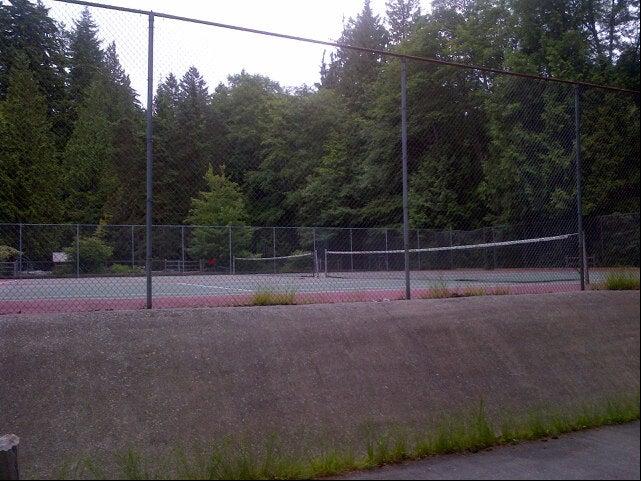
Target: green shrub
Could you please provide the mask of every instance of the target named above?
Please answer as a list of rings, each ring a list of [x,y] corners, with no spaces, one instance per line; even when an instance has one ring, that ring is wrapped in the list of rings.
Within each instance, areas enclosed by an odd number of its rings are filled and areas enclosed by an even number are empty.
[[[52,268],[52,275],[55,277],[66,277],[75,274],[75,264],[73,265],[70,263],[55,263]]]
[[[263,289],[254,293],[252,299],[251,304],[256,306],[279,305],[290,305],[295,304],[295,291],[278,292],[267,289]]]
[[[80,272],[87,273],[97,273],[103,271],[108,260],[110,260],[113,254],[113,248],[105,243],[103,240],[96,236],[88,236],[79,238],[79,250]],[[76,258],[76,245],[63,249],[68,257],[70,262],[75,262]]]
[[[631,274],[625,273],[613,273],[607,275],[604,286],[608,290],[640,290],[640,281],[639,277]]]
[[[142,268],[134,266],[122,264],[113,264],[110,268],[110,272],[114,274],[122,275],[131,274],[140,274],[144,272]]]
[[[20,253],[17,249],[4,245],[0,245],[0,262],[4,262],[11,261],[16,259]]]

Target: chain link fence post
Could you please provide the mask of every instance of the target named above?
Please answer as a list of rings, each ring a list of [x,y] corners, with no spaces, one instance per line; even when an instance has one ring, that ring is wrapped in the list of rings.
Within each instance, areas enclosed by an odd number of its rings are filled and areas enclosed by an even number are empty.
[[[350,271],[353,272],[354,268],[353,244],[353,229],[349,227],[349,240],[350,260]]]
[[[228,239],[229,261],[229,266],[228,270],[230,275],[234,273],[233,264],[233,258],[232,237],[232,228],[231,224],[229,225],[228,226]]]
[[[146,259],[145,263],[146,273],[146,309],[152,309],[152,297],[152,219],[153,197],[153,110],[154,84],[153,78],[154,62],[153,56],[154,50],[154,13],[150,12],[148,16],[149,27],[148,28],[148,51],[147,58],[148,62],[147,71],[147,101],[146,124]]]
[[[80,278],[80,225],[76,223],[76,237],[75,241],[76,245],[76,278]]]
[[[388,242],[388,228],[384,228],[385,238],[385,255],[386,271],[389,271],[389,254],[388,249],[389,251]]]
[[[135,250],[134,229],[134,225],[130,225],[130,240],[131,246],[130,244],[131,254],[131,264],[132,270],[135,269]]]
[[[18,251],[19,251],[18,256],[18,272],[21,277],[22,275],[22,270],[23,248],[23,225],[21,222],[19,225],[19,235],[18,246],[19,244]]]
[[[181,272],[184,273],[185,271],[185,227],[181,225]]]
[[[277,273],[276,258],[275,260],[276,254],[276,228],[272,226],[272,243],[273,241],[272,249],[273,265],[273,271],[275,275]]]
[[[581,147],[581,108],[580,100],[581,94],[579,86],[575,84],[574,89],[574,97],[575,103],[574,107],[575,113],[575,153],[576,183],[576,197],[577,219],[578,244],[579,250],[580,278],[581,290],[585,290],[589,280],[585,239],[583,224],[582,199],[582,170]]]
[[[407,127],[407,63],[405,59],[401,59],[401,131],[403,184],[402,188],[403,192],[403,234],[404,256],[405,282],[405,297],[407,300],[411,299],[410,263],[409,250],[410,241],[409,240],[409,222],[408,199],[408,148],[407,144],[408,140]]]
[[[453,250],[449,249],[449,256],[450,270],[454,270],[454,255]],[[452,248],[453,246],[453,230],[451,226],[450,226],[448,231],[449,237],[449,247]]]
[[[317,253],[316,236],[316,229],[314,226],[312,229],[313,244],[314,272],[315,277],[318,273],[319,275],[318,257]]]
[[[420,248],[421,250],[420,237],[420,229],[416,229],[417,239],[417,258],[418,268],[419,272],[422,269],[421,264],[421,255]]]

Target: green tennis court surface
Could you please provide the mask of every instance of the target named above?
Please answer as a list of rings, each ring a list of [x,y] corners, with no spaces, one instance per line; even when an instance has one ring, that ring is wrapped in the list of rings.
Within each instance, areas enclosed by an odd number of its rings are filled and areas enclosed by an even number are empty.
[[[189,307],[250,304],[254,293],[266,290],[295,293],[299,302],[334,302],[367,300],[371,301],[402,298],[404,294],[403,273],[399,271],[387,272],[335,272],[330,275],[307,276],[294,274],[228,275],[154,275],[152,287],[155,307]],[[147,280],[143,277],[106,277],[99,277],[11,279],[0,280],[0,313],[66,311],[144,307]],[[485,288],[490,294],[493,288],[500,288],[502,293],[529,293],[574,290],[579,288],[579,273],[574,269],[510,269],[489,271],[488,270],[422,271],[412,272],[412,293],[418,297],[428,295],[430,290],[447,288],[455,291],[473,288]],[[605,276],[605,271],[592,270],[592,282],[601,282]]]

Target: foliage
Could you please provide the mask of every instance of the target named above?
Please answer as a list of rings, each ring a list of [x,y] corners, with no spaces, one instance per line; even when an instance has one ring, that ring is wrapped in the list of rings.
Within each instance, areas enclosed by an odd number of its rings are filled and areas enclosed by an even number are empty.
[[[117,275],[137,274],[140,275],[144,274],[144,268],[136,266],[132,267],[131,265],[119,264],[113,264],[110,268],[110,272]]]
[[[0,103],[0,180],[2,184],[0,191],[0,221],[5,222],[48,222],[57,220],[60,209],[60,198],[57,153],[48,115],[46,101],[31,70],[29,69],[27,56],[20,54],[11,68],[7,97],[5,101]]]
[[[16,249],[9,246],[4,245],[0,245],[0,261],[2,262],[11,261],[17,258],[20,253],[20,251]]]
[[[420,4],[419,0],[386,0],[386,14],[389,26],[389,35],[391,42],[398,44],[408,38],[413,28],[416,26],[417,20],[420,16]]]
[[[296,294],[295,291],[286,291],[282,292],[269,289],[261,289],[252,294],[251,305],[259,306],[278,305],[290,305],[295,304],[295,298]]]
[[[27,62],[19,68],[28,68],[45,99],[45,103],[58,146],[63,145],[69,130],[69,124],[67,116],[66,67],[67,63],[66,59],[64,31],[49,15],[48,9],[40,2],[33,2],[29,0],[13,0],[9,2],[0,2],[0,102],[8,97],[11,71],[16,64]]]
[[[640,286],[640,282],[639,275],[635,275],[623,272],[615,272],[607,275],[604,284],[604,288],[608,290],[639,290]]]
[[[205,173],[205,181],[207,185],[207,190],[200,193],[198,197],[192,199],[189,215],[185,220],[194,226],[189,252],[192,257],[202,259],[228,257],[230,229],[232,237],[232,242],[236,253],[245,252],[251,235],[250,231],[242,226],[247,218],[244,195],[240,192],[237,184],[225,177],[224,173],[215,174],[211,164]]]
[[[96,235],[90,236],[83,236],[79,238],[78,244],[79,250],[75,245],[65,248],[64,251],[71,263],[76,261],[77,255],[79,251],[79,255],[80,272],[85,273],[98,273],[104,270],[108,261],[112,258],[113,252],[113,248]]]
[[[179,225],[191,216],[192,200],[208,189],[207,169],[225,173],[243,199],[243,219],[217,219],[217,224],[363,226],[395,227],[402,221],[399,62],[388,57],[340,48],[322,61],[319,85],[285,88],[266,76],[240,71],[216,86],[208,86],[196,65],[168,75],[158,86],[154,100],[154,223]],[[115,44],[104,45],[99,27],[86,8],[67,31],[38,1],[16,0],[0,4],[0,183],[0,222],[142,223],[145,212],[145,114],[119,60]],[[464,69],[408,62],[408,133],[410,188],[410,221],[413,227],[470,229],[493,223],[519,223],[574,214],[573,92],[571,88]],[[386,18],[378,17],[367,0],[359,14],[344,21],[339,42],[515,71],[638,88],[640,74],[638,0],[614,2],[603,0],[536,2],[525,0],[434,0],[430,12],[421,12],[416,0],[386,0]],[[639,211],[639,99],[591,89],[581,92],[583,109],[584,207],[587,215]],[[204,231],[198,231],[196,243],[218,245],[197,254],[221,256],[222,240],[208,240]],[[248,252],[248,236],[239,230],[238,245]]]
[[[68,78],[69,88],[69,98],[76,108],[83,99],[87,90],[101,70],[104,53],[101,48],[98,36],[98,28],[87,7],[81,13],[80,18],[74,22],[74,29],[68,34],[69,74]]]

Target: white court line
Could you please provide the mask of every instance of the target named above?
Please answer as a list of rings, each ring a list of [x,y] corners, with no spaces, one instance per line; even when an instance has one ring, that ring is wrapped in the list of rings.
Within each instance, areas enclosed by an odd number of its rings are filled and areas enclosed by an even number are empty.
[[[184,283],[177,283],[177,285],[187,286],[200,287],[207,288],[220,289],[233,291],[254,292],[254,290],[251,290],[239,288],[231,288],[219,286],[211,285],[200,284]]]

